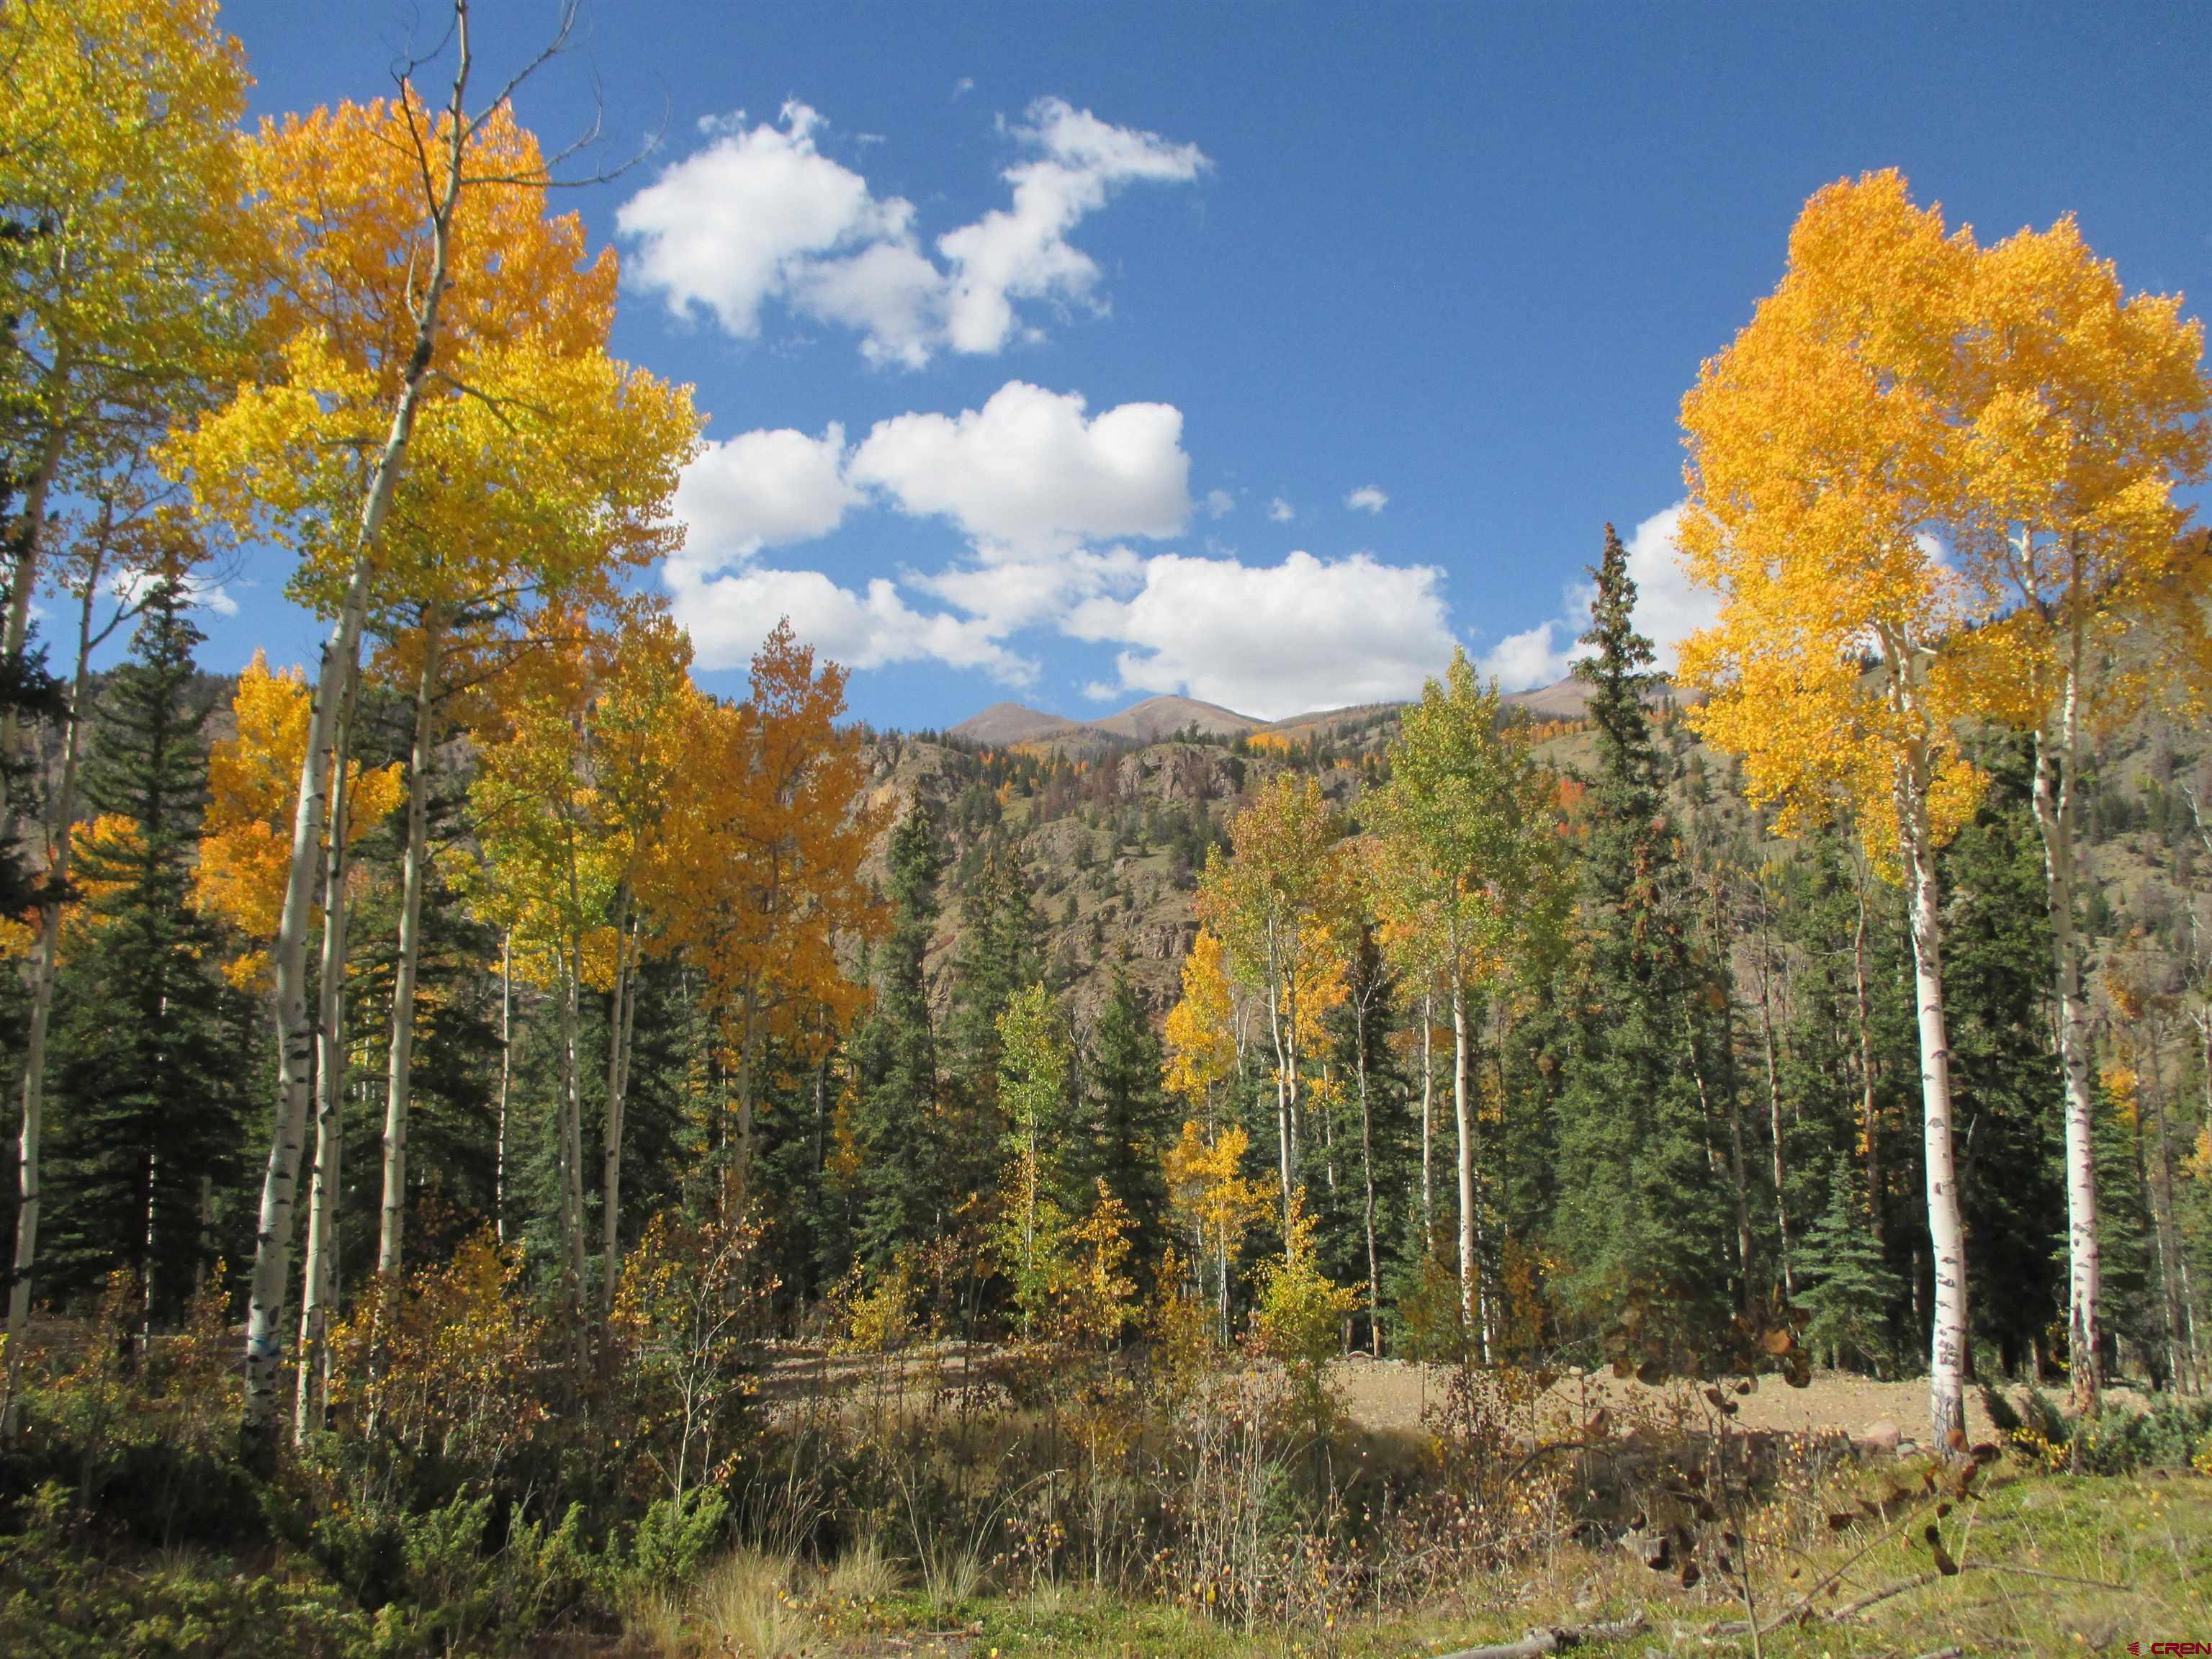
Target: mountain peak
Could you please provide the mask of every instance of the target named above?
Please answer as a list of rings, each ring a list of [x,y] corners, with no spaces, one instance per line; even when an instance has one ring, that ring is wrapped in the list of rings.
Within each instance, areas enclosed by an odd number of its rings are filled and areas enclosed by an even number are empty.
[[[983,744],[1005,745],[1037,739],[1073,729],[1078,723],[1010,701],[1001,701],[951,727],[948,735]]]
[[[1195,726],[1203,733],[1228,736],[1255,729],[1264,723],[1211,702],[1179,696],[1164,695],[1146,698],[1111,716],[1089,723],[1098,729],[1147,743]]]

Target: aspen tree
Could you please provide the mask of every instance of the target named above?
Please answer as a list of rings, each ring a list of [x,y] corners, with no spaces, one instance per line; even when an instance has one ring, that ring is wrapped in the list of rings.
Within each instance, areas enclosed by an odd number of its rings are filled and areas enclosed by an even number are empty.
[[[688,394],[593,349],[545,351],[527,339],[487,352],[489,375],[509,390],[503,404],[471,398],[440,410],[418,430],[406,520],[390,533],[379,572],[378,609],[403,611],[409,626],[393,628],[395,666],[413,686],[415,707],[387,1081],[378,1263],[381,1274],[398,1271],[404,1249],[406,1158],[421,937],[420,912],[428,875],[428,779],[453,692],[465,684],[479,706],[497,695],[492,682],[517,655],[543,647],[539,630],[565,627],[580,612],[617,608],[620,579],[680,546],[682,532],[669,514],[679,468],[695,449],[699,422]]]
[[[747,702],[733,707],[695,697],[688,707],[661,796],[667,805],[659,837],[638,865],[638,890],[658,920],[664,949],[679,951],[701,971],[707,998],[736,1060],[738,1091],[737,1187],[749,1182],[764,1044],[775,1037],[810,1057],[860,1012],[866,993],[845,975],[838,949],[880,922],[860,870],[884,813],[860,799],[867,775],[857,732],[843,727],[845,671],[799,642],[787,618],[777,624],[751,661]]]
[[[1276,1095],[1278,1169],[1282,1212],[1286,1225],[1292,1210],[1302,1038],[1311,1028],[1300,1021],[1301,998],[1324,979],[1337,946],[1331,924],[1340,913],[1350,868],[1340,825],[1313,778],[1277,774],[1229,824],[1231,854],[1212,849],[1194,905],[1200,921],[1221,941],[1232,975],[1257,987],[1267,1009]]]
[[[397,100],[266,124],[247,153],[248,179],[272,223],[271,319],[285,339],[273,381],[248,387],[174,443],[174,465],[190,477],[204,508],[242,529],[289,532],[304,554],[295,590],[333,618],[313,689],[310,732],[296,793],[283,910],[273,952],[281,1045],[279,1097],[264,1188],[246,1329],[246,1430],[257,1439],[274,1418],[292,1211],[307,1109],[314,1035],[307,994],[307,934],[337,715],[355,674],[385,537],[419,423],[445,405],[505,395],[482,351],[528,336],[547,349],[588,349],[604,340],[615,274],[609,258],[586,265],[580,222],[543,215],[549,173],[533,139],[514,121],[511,82],[479,110],[469,106],[474,51],[467,0],[454,0],[453,71],[444,111],[432,113],[405,76]],[[354,441],[377,427],[384,434],[366,456]],[[574,19],[564,8],[555,46]]]
[[[2096,1210],[2090,1021],[2076,913],[2087,852],[2077,836],[2078,781],[2088,746],[2161,700],[2201,717],[2203,693],[2212,685],[2212,557],[2174,489],[2204,480],[2209,456],[2202,324],[2182,317],[2179,295],[2127,295],[2113,266],[2091,252],[2069,216],[2045,232],[2021,231],[1975,259],[1948,461],[1957,479],[1958,502],[1946,532],[1983,614],[1996,619],[1964,641],[1983,714],[2032,737],[2034,747],[2033,812],[2043,842],[2064,1091],[2069,1274],[2069,1342],[2073,1409],[2094,1411],[2101,1383],[2100,1263]]]
[[[1368,802],[1374,891],[1385,945],[1410,978],[1433,974],[1450,1008],[1454,1040],[1453,1098],[1457,1137],[1458,1252],[1462,1318],[1470,1340],[1480,1332],[1478,1176],[1468,990],[1481,992],[1503,980],[1547,902],[1556,835],[1550,785],[1520,737],[1501,730],[1498,690],[1482,686],[1464,652],[1456,649],[1444,679],[1429,679],[1391,750],[1392,777]]]
[[[1928,1211],[1936,1288],[1929,1375],[1931,1425],[1939,1446],[1963,1431],[1967,1332],[1966,1262],[1954,1134],[1936,853],[1978,800],[1983,781],[1960,751],[1955,729],[1967,706],[1949,644],[1965,614],[1931,535],[1953,500],[1942,465],[1942,434],[1959,313],[1973,250],[1909,201],[1902,179],[1890,172],[1831,185],[1811,198],[1792,232],[1787,274],[1725,353],[1707,361],[1683,405],[1690,492],[1680,536],[1692,576],[1722,599],[1718,622],[1682,647],[1682,676],[1710,694],[1691,719],[1709,741],[1743,757],[1748,797],[1780,805],[1784,835],[1848,810],[1877,858],[1899,869],[1910,890],[1918,1013]]]
[[[13,323],[7,377],[22,383],[27,459],[0,657],[21,652],[57,489],[93,496],[95,479],[204,396],[206,386],[241,364],[260,222],[245,208],[237,129],[250,82],[239,42],[219,27],[214,0],[72,0],[72,4],[15,4],[0,14],[0,59],[8,65],[9,97],[0,102],[0,198],[31,231],[15,248],[9,303]]]
[[[9,317],[0,379],[8,389],[22,511],[5,539],[12,551],[0,629],[0,664],[25,653],[34,593],[54,562],[55,503],[69,496],[106,506],[112,532],[118,499],[146,494],[139,471],[148,446],[245,362],[251,345],[251,274],[258,219],[243,210],[236,130],[249,82],[239,42],[218,27],[213,0],[83,0],[73,5],[15,5],[0,11],[0,60],[8,65],[8,96],[0,101],[0,196],[23,234],[10,240]],[[46,1025],[50,1022],[60,912],[42,907],[17,1155],[18,1204],[9,1305],[9,1382],[0,1408],[0,1437],[14,1436],[16,1371],[36,1258]],[[7,779],[20,741],[13,710],[0,711],[0,839],[13,842],[18,829]],[[64,552],[63,579],[87,621],[99,586],[80,581],[79,548]],[[75,758],[79,696],[64,739]]]

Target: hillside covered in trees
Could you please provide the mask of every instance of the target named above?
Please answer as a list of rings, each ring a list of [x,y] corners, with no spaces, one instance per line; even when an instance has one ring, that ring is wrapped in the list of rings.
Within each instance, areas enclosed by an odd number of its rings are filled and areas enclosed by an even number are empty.
[[[911,1575],[939,1612],[1062,1577],[1229,1622],[1322,1629],[1590,1539],[1648,1540],[1646,1442],[1538,1406],[1565,1372],[1676,1388],[1677,1531],[1638,1559],[1741,1601],[1797,1547],[1714,1506],[1779,1503],[1771,1446],[1729,1452],[1735,1398],[1828,1370],[1925,1384],[1929,1503],[1959,1501],[2003,1447],[1970,1444],[1968,1402],[2040,1469],[2211,1461],[2212,1101],[2212,541],[2187,504],[2212,463],[2201,329],[2175,299],[2131,295],[2067,222],[1984,246],[1881,173],[1830,185],[1805,204],[1781,283],[1688,392],[1684,559],[1720,611],[1662,678],[1620,539],[1595,522],[1579,669],[1545,691],[1504,696],[1456,652],[1419,698],[1262,721],[1182,697],[1079,723],[1005,704],[949,732],[872,730],[849,719],[847,672],[770,615],[741,697],[702,689],[690,639],[637,579],[681,545],[670,501],[702,430],[690,393],[611,355],[617,284],[507,95],[474,81],[465,6],[441,83],[244,129],[244,59],[207,3],[0,13],[19,97],[0,120],[0,253],[12,291],[0,457],[9,567],[0,716],[0,1073],[21,1118],[1,1220],[13,1243],[0,1451],[0,1635],[58,1654],[220,1598],[210,1630],[277,1620],[292,1651],[475,1652],[552,1630],[702,1643],[694,1583],[732,1544],[775,1554],[777,1617],[799,1561]],[[330,632],[318,663],[204,673],[194,605],[218,559],[267,559]],[[1336,1380],[1350,1355],[1441,1366],[1436,1434],[1363,1472]],[[196,1591],[127,1563],[181,1543],[300,1563]]]

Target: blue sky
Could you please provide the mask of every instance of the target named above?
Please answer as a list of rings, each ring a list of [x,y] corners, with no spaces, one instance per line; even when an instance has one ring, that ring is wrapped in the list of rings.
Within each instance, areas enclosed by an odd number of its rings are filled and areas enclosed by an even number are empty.
[[[658,145],[620,178],[569,198],[625,263],[619,353],[696,389],[714,446],[685,483],[690,547],[662,580],[696,638],[708,684],[727,689],[780,611],[855,669],[854,710],[879,725],[946,725],[1002,696],[1077,715],[1176,690],[1267,715],[1410,694],[1459,640],[1512,684],[1555,678],[1575,628],[1573,588],[1610,518],[1634,541],[1652,632],[1674,637],[1698,620],[1666,544],[1680,483],[1679,397],[1778,277],[1789,223],[1810,191],[1863,168],[1900,166],[1918,196],[1992,238],[2071,210],[2131,288],[2212,289],[2212,187],[2203,76],[2212,14],[2191,6],[690,4],[586,0],[578,46],[526,88],[523,118],[556,141],[603,112],[608,158]],[[234,0],[223,15],[250,53],[260,112],[380,94],[419,9],[380,0]],[[306,659],[319,630],[281,603],[282,562],[271,553],[229,583],[237,614],[209,616],[208,666],[234,668],[258,645]],[[489,71],[509,67],[548,30],[550,0],[477,0],[477,37]]]

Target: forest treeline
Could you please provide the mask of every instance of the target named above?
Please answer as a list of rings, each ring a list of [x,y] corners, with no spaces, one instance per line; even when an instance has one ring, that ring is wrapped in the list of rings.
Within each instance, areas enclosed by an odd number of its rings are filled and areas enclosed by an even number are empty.
[[[697,1493],[728,1479],[763,1344],[1007,1343],[1121,1372],[1200,1352],[1279,1361],[1324,1423],[1327,1362],[1347,1350],[1488,1366],[1606,1365],[1651,1378],[1763,1364],[1801,1382],[1814,1364],[1929,1378],[1935,1444],[1961,1434],[1970,1381],[2065,1378],[2085,1413],[2107,1377],[2202,1391],[2212,1336],[2212,944],[2205,936],[2209,555],[2183,495],[2208,470],[2201,330],[2172,297],[2130,295],[2068,222],[1984,246],[1878,173],[1808,202],[1781,283],[1686,398],[1686,559],[1721,611],[1662,680],[1617,537],[1595,534],[1583,722],[1533,726],[1458,655],[1415,702],[1301,743],[1170,744],[1084,758],[872,734],[846,720],[845,676],[769,616],[743,698],[710,696],[644,573],[681,544],[670,505],[702,424],[688,392],[611,356],[616,260],[558,208],[559,168],[476,66],[465,6],[436,86],[246,125],[243,56],[201,0],[91,1],[0,15],[14,96],[0,116],[0,260],[11,296],[4,364],[6,1077],[20,1106],[3,1422],[13,1443],[81,1358],[86,1321],[146,1364],[169,1333],[263,1472],[283,1445],[435,1443],[464,1498],[537,1433],[611,1464],[553,1486],[690,1525]],[[206,676],[192,607],[247,561],[329,625],[319,662]]]

